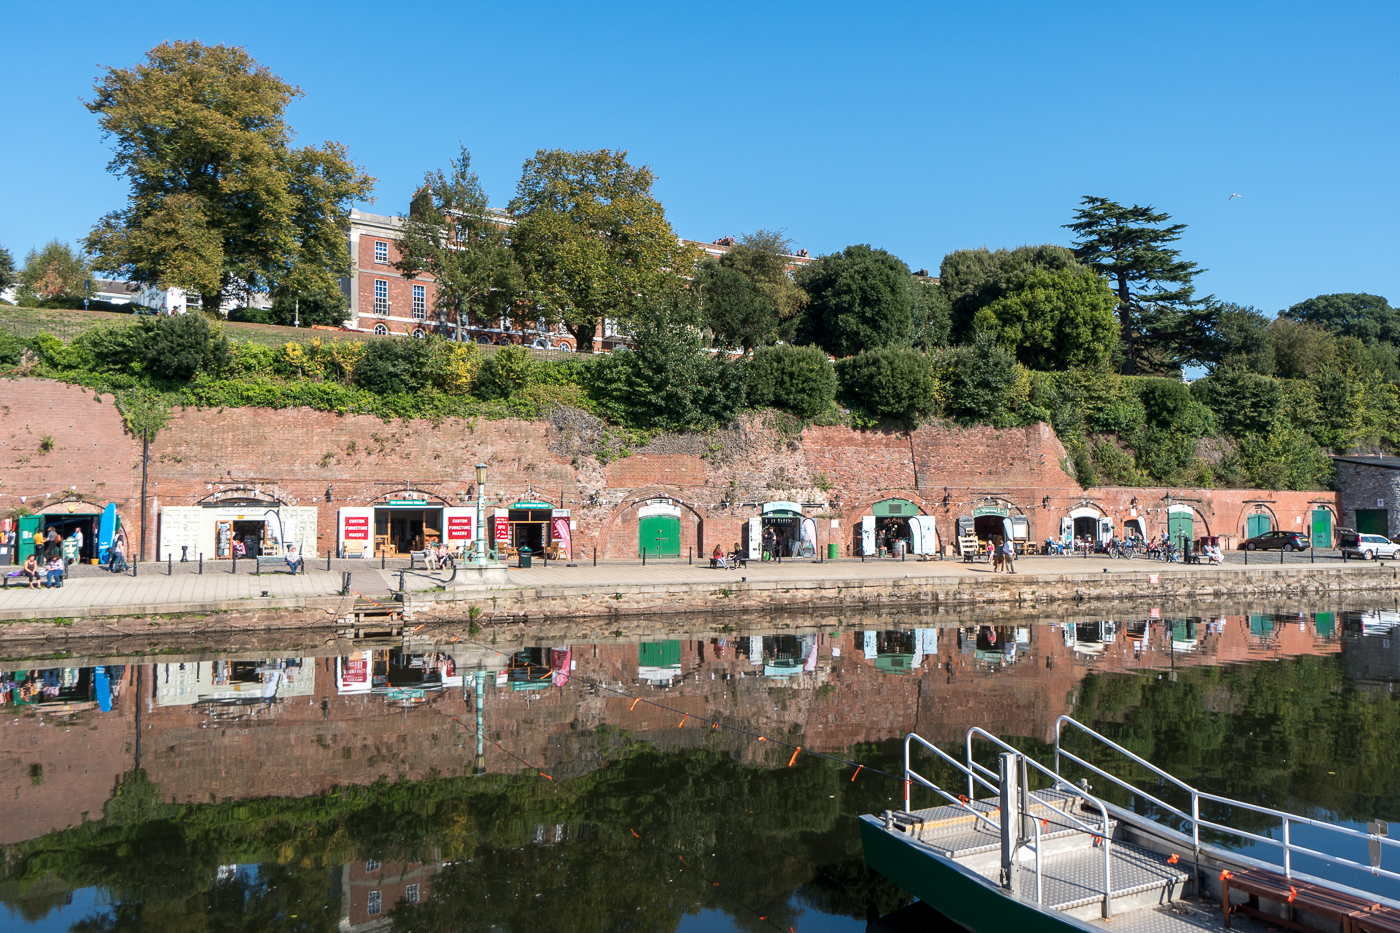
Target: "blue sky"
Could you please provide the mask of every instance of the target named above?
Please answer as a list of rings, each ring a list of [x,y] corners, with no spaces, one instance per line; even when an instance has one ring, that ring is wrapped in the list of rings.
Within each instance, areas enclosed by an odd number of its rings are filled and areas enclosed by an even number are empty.
[[[104,171],[109,150],[82,104],[102,66],[129,67],[159,41],[188,38],[240,45],[306,94],[289,111],[302,142],[338,139],[379,182],[373,211],[398,214],[425,170],[444,166],[460,143],[467,145],[494,205],[509,200],[522,162],[537,148],[619,148],[657,172],[656,191],[679,235],[700,239],[776,227],[816,255],[865,241],[933,271],[949,249],[1059,241],[1081,194],[1154,205],[1190,226],[1180,248],[1209,271],[1199,280],[1200,291],[1272,312],[1315,294],[1365,290],[1400,302],[1396,248],[1400,3],[1135,3],[711,4],[239,3],[41,3],[11,0],[1,110],[7,140],[0,148],[0,242],[17,256],[52,237],[75,240],[124,199],[124,185]]]

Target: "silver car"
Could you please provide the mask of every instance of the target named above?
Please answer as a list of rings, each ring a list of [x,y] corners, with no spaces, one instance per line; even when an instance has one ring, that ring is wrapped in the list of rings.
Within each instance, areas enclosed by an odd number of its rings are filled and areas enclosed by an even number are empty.
[[[1355,545],[1344,549],[1344,553],[1350,556],[1358,556],[1367,560],[1384,559],[1395,559],[1400,552],[1400,544],[1395,543],[1383,536],[1374,534],[1359,534]]]

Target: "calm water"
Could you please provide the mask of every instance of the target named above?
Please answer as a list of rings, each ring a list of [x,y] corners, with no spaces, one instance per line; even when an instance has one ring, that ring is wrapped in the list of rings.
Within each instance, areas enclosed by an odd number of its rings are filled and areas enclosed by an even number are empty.
[[[938,617],[848,614],[836,619],[717,620],[714,631],[685,638],[508,644],[458,628],[424,629],[405,641],[230,650],[165,648],[157,663],[129,655],[0,661],[7,696],[0,736],[0,924],[10,930],[487,930],[865,930],[867,910],[891,911],[909,899],[864,871],[855,817],[895,805],[900,737],[913,730],[955,751],[968,727],[977,724],[1050,761],[1056,716],[1069,713],[1200,788],[1351,823],[1400,818],[1399,613],[1293,611],[1189,618],[950,626]]]

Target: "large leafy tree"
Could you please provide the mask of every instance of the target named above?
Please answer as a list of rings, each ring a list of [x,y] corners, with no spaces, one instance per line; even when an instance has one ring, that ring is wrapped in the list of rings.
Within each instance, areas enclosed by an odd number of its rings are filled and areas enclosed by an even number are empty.
[[[1202,302],[1194,298],[1193,278],[1203,271],[1196,263],[1180,259],[1180,251],[1169,245],[1180,239],[1186,225],[1169,223],[1170,215],[1142,205],[1127,207],[1102,197],[1084,196],[1073,222],[1064,226],[1077,234],[1074,257],[1108,280],[1118,296],[1118,313],[1125,374],[1172,370],[1192,356],[1190,347],[1198,330],[1195,314]]]
[[[1033,369],[1056,370],[1072,367],[1102,368],[1110,360],[1118,341],[1114,294],[1095,273],[1081,267],[1054,272],[1034,270],[1020,282],[1017,288],[978,311],[974,319],[976,326],[995,335],[999,343],[1014,353],[1020,362]]]
[[[909,344],[913,328],[913,297],[914,281],[909,269],[901,260],[886,251],[862,244],[849,246],[841,252],[823,256],[798,272],[797,283],[809,295],[809,304],[798,335],[802,342],[816,345],[838,357],[852,356],[863,351]]]
[[[30,251],[19,274],[19,281],[26,294],[22,299],[29,297],[39,300],[81,297],[84,293],[84,284],[91,272],[87,258],[67,244],[57,240],[50,240],[42,249]]]
[[[216,309],[234,288],[303,294],[332,292],[352,269],[345,235],[351,203],[370,199],[374,180],[352,163],[339,143],[296,149],[284,113],[289,102],[302,93],[259,64],[240,48],[185,41],[158,45],[133,69],[107,69],[87,106],[116,147],[108,169],[131,184],[126,207],[103,217],[85,241],[97,267],[144,284],[181,287],[200,295],[206,308]]]
[[[649,168],[629,165],[626,151],[573,152],[562,150],[539,150],[525,164],[509,209],[518,221],[511,232],[512,248],[524,276],[526,297],[548,317],[562,321],[574,337],[579,351],[591,353],[596,329],[605,318],[626,323],[635,309],[662,295],[693,271],[699,252],[681,243],[666,219],[661,203],[650,192],[655,177]]]
[[[1037,271],[1056,272],[1079,268],[1072,251],[1065,247],[1051,244],[1043,244],[991,251],[986,248],[956,250],[946,255],[940,265],[939,286],[948,301],[952,339],[959,342],[971,342],[975,331],[973,320],[977,311],[1018,288],[1026,277]]]
[[[397,243],[400,256],[396,267],[408,278],[427,271],[436,282],[436,308],[441,324],[465,326],[470,315],[481,321],[492,321],[513,309],[524,282],[507,243],[505,227],[488,209],[488,199],[476,174],[470,168],[470,152],[464,147],[447,172],[431,171],[426,174],[422,188],[414,198]]]
[[[1341,335],[1354,337],[1368,344],[1379,342],[1400,344],[1400,311],[1390,306],[1384,297],[1359,293],[1344,293],[1317,296],[1294,305],[1280,315],[1291,320],[1314,324]]]
[[[1228,302],[1212,302],[1204,306],[1202,314],[1196,316],[1205,323],[1205,332],[1193,355],[1193,361],[1212,368],[1224,365],[1243,367],[1251,371],[1265,375],[1273,374],[1275,366],[1270,318],[1257,309]]]
[[[703,262],[697,270],[695,284],[701,299],[706,321],[718,345],[742,349],[746,353],[789,335],[796,317],[806,303],[808,297],[787,270],[794,244],[779,232],[760,230],[752,234],[746,234],[721,257]]]

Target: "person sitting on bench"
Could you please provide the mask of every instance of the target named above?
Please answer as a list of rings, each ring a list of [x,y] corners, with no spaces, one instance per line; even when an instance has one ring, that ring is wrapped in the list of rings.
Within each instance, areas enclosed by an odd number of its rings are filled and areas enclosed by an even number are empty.
[[[712,554],[711,563],[711,568],[728,569],[728,562],[722,547],[717,544],[714,549]]]
[[[285,557],[290,573],[295,574],[301,570],[303,561],[302,561],[299,548],[295,543],[288,546]]]

